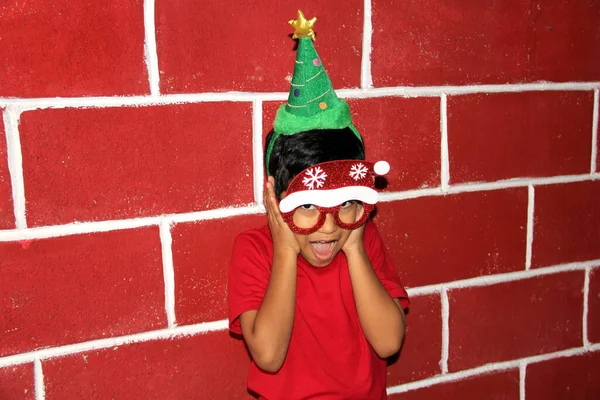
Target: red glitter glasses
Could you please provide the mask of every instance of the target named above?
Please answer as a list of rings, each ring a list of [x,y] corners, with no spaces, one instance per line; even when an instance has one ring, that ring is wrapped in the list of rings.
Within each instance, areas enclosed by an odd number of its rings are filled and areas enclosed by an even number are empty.
[[[350,200],[336,206],[330,207],[323,207],[311,204],[302,205],[288,212],[283,212],[282,216],[292,231],[297,234],[307,235],[318,231],[325,223],[327,214],[331,213],[338,227],[348,230],[353,230],[363,225],[367,220],[374,207],[374,204],[363,203],[356,200]]]

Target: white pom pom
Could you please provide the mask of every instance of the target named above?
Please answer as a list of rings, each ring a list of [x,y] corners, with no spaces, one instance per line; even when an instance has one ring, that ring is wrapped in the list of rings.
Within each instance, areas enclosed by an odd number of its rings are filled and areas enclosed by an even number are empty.
[[[374,164],[374,172],[378,175],[383,176],[381,175],[386,175],[390,170],[390,166],[388,162],[384,161],[378,161],[378,162]]]

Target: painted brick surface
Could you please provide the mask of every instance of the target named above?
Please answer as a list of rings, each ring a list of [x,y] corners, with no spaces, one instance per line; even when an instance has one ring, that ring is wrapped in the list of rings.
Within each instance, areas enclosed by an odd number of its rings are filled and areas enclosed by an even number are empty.
[[[297,16],[298,4],[270,0],[257,5],[250,2],[200,2],[189,0],[174,2],[167,0],[157,0],[156,7],[157,47],[160,75],[160,85],[162,93],[218,91],[288,91],[295,58],[294,48],[295,44],[288,36],[293,33],[293,28],[285,22]],[[318,17],[315,29],[317,37],[316,48],[330,76],[335,88],[360,86],[360,77],[363,17],[361,0],[350,0],[341,7],[338,3],[310,0],[303,3],[301,8],[307,18]]]
[[[442,330],[440,296],[434,293],[434,295],[411,297],[410,309],[407,314],[407,329],[402,349],[398,357],[390,359],[391,364],[388,370],[387,385],[391,386],[407,382],[421,380],[441,373],[440,365],[441,351],[441,328]]]
[[[516,369],[493,374],[481,375],[458,381],[440,384],[395,395],[389,396],[389,400],[445,400],[468,399],[505,400],[519,400],[519,371]]]
[[[78,109],[43,110],[23,113],[21,119],[21,135],[24,177],[26,190],[28,225],[33,226],[91,220],[114,219],[202,210],[252,202],[251,110],[249,103],[203,103],[197,104],[132,108]]]
[[[600,258],[600,211],[598,200],[600,196],[600,181],[590,181],[586,182],[541,186],[535,187],[534,232],[532,254],[532,267],[539,267]]]
[[[33,365],[29,363],[11,366],[0,368],[0,399],[5,400],[34,400],[35,398],[34,388]]]
[[[4,126],[4,122],[0,120],[0,229],[7,229],[15,227],[15,220],[13,208],[12,194],[10,176],[8,168],[7,149],[6,135]],[[5,111],[0,107],[0,115]]]
[[[354,123],[364,139],[367,159],[374,161],[385,160],[390,163],[391,171],[385,176],[388,182],[387,191],[407,190],[428,187],[438,187],[440,183],[440,98],[410,98],[390,97],[371,99],[351,100],[350,104],[354,118]]]
[[[597,399],[600,392],[600,381],[597,376],[600,369],[600,352],[596,352],[565,358],[555,359],[533,364],[527,367],[525,387],[525,397],[529,400],[564,399],[590,400]]]
[[[489,181],[519,177],[535,177],[589,173],[591,148],[590,133],[592,129],[593,92],[524,92],[519,93],[479,94],[448,97],[448,133],[450,168],[450,182]]]
[[[133,230],[70,236],[26,242],[0,242],[0,264],[2,268],[2,278],[0,282],[0,330],[3,334],[0,344],[0,356],[30,351],[38,348],[73,343],[151,330],[165,327],[164,290],[159,234],[156,227]]]
[[[600,343],[600,268],[596,268],[591,271],[590,278],[590,282],[588,298],[588,321],[587,319],[588,327],[588,340],[591,342]]]
[[[226,331],[220,331],[188,337],[124,345],[43,361],[46,400],[63,399],[93,398],[100,399],[116,398],[125,399],[205,399],[209,400],[232,399],[251,399],[244,388],[249,366],[248,355],[242,342],[230,337]]]
[[[598,80],[600,76],[600,54],[594,50],[600,46],[597,22],[600,15],[600,5],[596,2],[497,2],[490,4],[475,0],[461,1],[450,1],[430,0],[415,2],[409,1],[373,0],[372,74],[374,86],[470,84],[496,84],[543,80],[552,81],[575,81]]]
[[[448,366],[451,372],[474,367],[488,363],[509,360],[581,346],[582,342],[582,325],[583,301],[582,294],[584,275],[583,271],[573,271],[488,286],[452,290],[448,293],[450,308],[449,321],[450,337]]]
[[[176,322],[180,325],[223,319],[227,318],[227,280],[230,258],[235,238],[238,234],[246,230],[260,227],[266,224],[266,215],[251,215],[224,219],[218,219],[186,224],[178,224],[172,229],[173,247],[173,258],[175,277]]]
[[[436,98],[415,98],[387,97],[371,99],[350,99],[349,103],[353,114],[353,121],[364,140],[367,159],[372,161],[387,160],[391,166],[390,172],[386,175],[387,183],[385,191],[407,190],[428,187],[436,187],[440,185],[440,100]],[[273,123],[277,109],[284,102],[270,101],[263,103],[263,146],[265,137],[273,127]]]
[[[600,17],[600,3],[593,1],[570,2],[566,1],[548,1],[536,3],[529,17],[533,19],[533,40],[528,42],[530,53],[530,78],[534,81],[542,80],[553,81],[596,81],[600,79],[600,53],[596,50],[600,45],[600,32],[598,26],[598,21]]]
[[[35,97],[55,97],[143,94],[149,93],[148,76],[144,56],[143,0],[130,1],[88,0],[77,1],[59,0],[50,2],[37,0],[22,2],[9,0],[3,3],[0,19],[3,35],[0,50],[0,96]]]
[[[525,188],[480,192],[379,203],[376,220],[393,261],[398,269],[404,284],[411,287],[525,269],[526,216],[527,212],[527,192]]]

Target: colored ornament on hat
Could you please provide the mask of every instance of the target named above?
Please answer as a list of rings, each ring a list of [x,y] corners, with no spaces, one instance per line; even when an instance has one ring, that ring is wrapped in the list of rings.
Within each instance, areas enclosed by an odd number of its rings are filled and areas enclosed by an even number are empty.
[[[293,75],[289,92],[288,101],[278,109],[274,122],[274,134],[265,152],[267,175],[272,175],[273,171],[268,171],[272,149],[277,139],[282,135],[292,135],[296,133],[314,130],[340,129],[349,128],[362,142],[362,138],[352,123],[352,118],[348,103],[337,96],[327,73],[314,47],[315,34],[313,28],[317,18],[307,19],[299,9],[297,19],[288,22],[294,27],[293,39],[298,39],[298,44]]]

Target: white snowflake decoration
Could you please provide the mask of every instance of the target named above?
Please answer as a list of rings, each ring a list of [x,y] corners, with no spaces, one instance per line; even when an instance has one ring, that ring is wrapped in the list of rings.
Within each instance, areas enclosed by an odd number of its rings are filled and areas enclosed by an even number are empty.
[[[321,167],[314,167],[316,168],[311,168],[306,171],[305,176],[303,180],[303,184],[310,190],[322,187],[324,184],[327,174],[323,171]]]
[[[349,175],[355,180],[363,179],[368,171],[368,169],[361,163],[359,163],[352,166]]]

